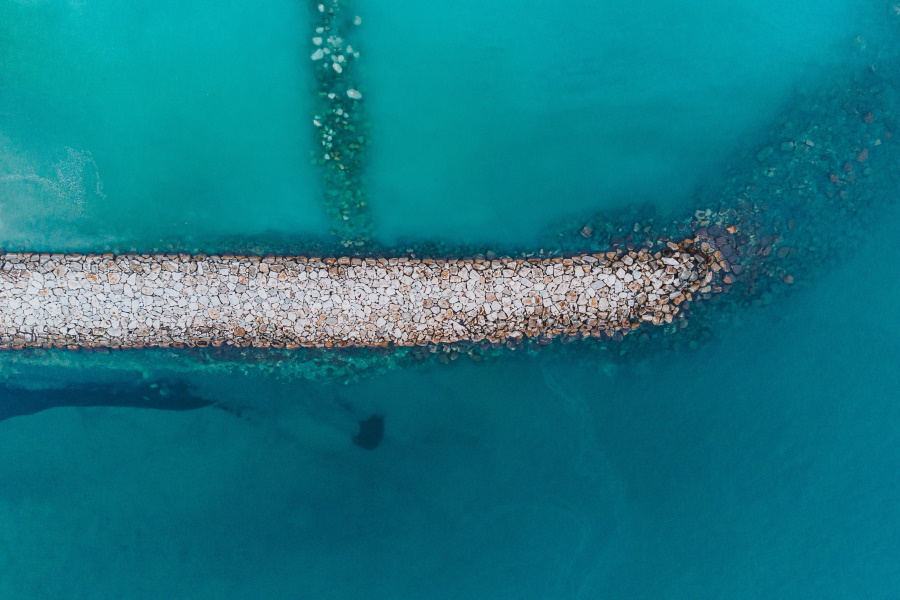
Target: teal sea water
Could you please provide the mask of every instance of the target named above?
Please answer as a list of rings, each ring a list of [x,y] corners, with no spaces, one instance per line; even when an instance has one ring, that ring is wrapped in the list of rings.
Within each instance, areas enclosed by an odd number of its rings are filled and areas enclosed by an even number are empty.
[[[898,185],[886,166],[898,161],[886,132],[897,124],[896,90],[886,89],[872,119],[884,125],[866,180],[868,206],[851,196],[827,228],[810,232],[809,246],[846,246],[839,259],[809,270],[787,293],[759,295],[754,302],[719,301],[723,320],[707,324],[712,334],[675,352],[651,345],[622,359],[587,344],[398,366],[380,355],[366,356],[375,366],[347,384],[345,372],[261,362],[241,371],[218,362],[151,352],[26,354],[0,356],[0,415],[34,400],[70,405],[0,420],[0,598],[704,598],[895,598],[900,587],[900,320],[897,316]],[[645,3],[401,2],[356,1],[359,80],[371,135],[365,178],[376,240],[414,249],[432,242],[516,245],[529,252],[551,232],[601,211],[612,214],[647,206],[676,218],[695,212],[698,186],[715,191],[727,174],[761,169],[756,151],[785,141],[772,138],[801,90],[814,90],[900,52],[900,20],[890,3],[849,1]],[[308,67],[315,8],[296,2],[160,2],[140,7],[108,1],[0,0],[0,246],[20,250],[142,251],[274,244],[285,239],[329,241],[312,125],[315,86]],[[145,393],[200,398],[216,405],[182,412],[94,405],[137,381]],[[384,441],[372,451],[353,444],[360,419],[384,416]],[[846,133],[837,116],[808,107],[819,129]],[[837,152],[844,139],[836,133],[821,153]]]

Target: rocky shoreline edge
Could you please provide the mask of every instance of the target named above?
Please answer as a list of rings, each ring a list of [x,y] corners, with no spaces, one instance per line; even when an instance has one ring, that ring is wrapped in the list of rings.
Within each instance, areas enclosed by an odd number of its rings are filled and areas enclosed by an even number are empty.
[[[302,347],[378,347],[503,341],[539,337],[617,337],[645,324],[657,325],[674,322],[683,306],[698,294],[707,294],[730,269],[728,262],[709,240],[698,238],[665,243],[660,247],[551,258],[446,259],[204,255],[176,254],[91,254],[9,253],[0,255],[0,348],[120,348],[214,346],[295,348]]]

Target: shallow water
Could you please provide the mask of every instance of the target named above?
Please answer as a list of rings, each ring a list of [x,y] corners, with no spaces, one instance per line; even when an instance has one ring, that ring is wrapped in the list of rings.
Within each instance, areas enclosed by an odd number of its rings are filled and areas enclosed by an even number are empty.
[[[95,0],[78,3],[5,3],[0,6],[4,44],[0,45],[3,126],[0,135],[0,173],[4,197],[0,237],[7,246],[34,249],[164,249],[171,240],[201,242],[215,236],[257,233],[271,229],[325,235],[325,222],[318,209],[318,179],[308,159],[313,140],[307,126],[313,88],[304,57],[308,16],[294,1],[267,2],[267,11],[246,3],[196,2],[156,2],[151,9]]]
[[[691,192],[739,141],[772,118],[800,79],[847,59],[846,48],[856,33],[853,2],[792,2],[788,7],[762,2],[694,2],[688,6],[653,0],[637,4],[577,0],[562,7],[534,1],[477,2],[473,0],[389,3],[361,0],[359,10],[369,15],[361,34],[367,57],[367,77],[373,89],[369,106],[378,142],[372,151],[371,194],[380,234],[388,239],[433,236],[528,243],[543,224],[574,214],[647,203],[669,211],[692,209]]]
[[[654,345],[621,359],[590,345],[553,346],[545,350],[399,366],[380,354],[355,359],[363,374],[350,383],[332,355],[301,361],[175,356],[165,352],[10,354],[0,357],[1,403],[56,396],[60,405],[99,403],[127,385],[163,399],[175,380],[215,406],[186,412],[69,405],[0,421],[0,596],[19,598],[298,598],[759,598],[891,598],[900,587],[898,346],[900,323],[895,314],[896,180],[878,170],[884,159],[865,180],[877,218],[852,205],[811,234],[849,248],[841,260],[810,271],[788,293],[760,295],[755,303],[723,300],[711,339],[671,352]],[[676,215],[695,211],[697,185],[715,190],[725,170],[758,170],[757,139],[766,144],[795,88],[811,89],[873,60],[874,47],[896,56],[899,20],[886,3],[699,3],[686,7],[577,2],[550,9],[537,3],[358,3],[361,81],[372,140],[366,178],[377,239],[418,246],[437,238],[533,248],[543,227],[599,211],[627,210],[645,203]],[[163,4],[141,8],[88,1],[0,3],[0,237],[7,247],[34,250],[151,250],[309,237],[329,244],[318,173],[310,163],[313,82],[306,69],[310,11],[291,2]],[[371,452],[352,444],[360,419],[384,415],[385,440]],[[896,105],[875,116],[887,128],[896,127]],[[885,137],[884,157],[897,157]]]

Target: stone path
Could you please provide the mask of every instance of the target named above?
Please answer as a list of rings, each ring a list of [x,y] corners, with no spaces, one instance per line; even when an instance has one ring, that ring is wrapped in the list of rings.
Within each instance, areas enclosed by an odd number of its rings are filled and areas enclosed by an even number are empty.
[[[681,304],[710,283],[715,259],[709,255],[671,243],[661,252],[638,251],[546,259],[451,260],[207,256],[201,255],[115,255],[0,254],[0,348],[100,346],[117,347],[237,345],[266,347],[396,345],[508,339],[524,336],[587,335],[630,330],[642,323],[671,323]]]

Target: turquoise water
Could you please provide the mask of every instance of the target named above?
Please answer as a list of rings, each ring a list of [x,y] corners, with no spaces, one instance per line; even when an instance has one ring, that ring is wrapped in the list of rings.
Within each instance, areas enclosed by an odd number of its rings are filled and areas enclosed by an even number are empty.
[[[6,178],[0,235],[7,247],[94,249],[101,247],[144,250],[186,240],[180,247],[234,234],[252,235],[271,230],[324,235],[325,221],[318,209],[318,178],[308,160],[313,138],[308,130],[312,88],[304,53],[309,14],[294,1],[268,2],[266,11],[249,3],[155,2],[152,7],[134,7],[115,2],[4,2],[0,7],[3,129],[0,139],[0,178]]]
[[[791,291],[722,300],[703,315],[712,334],[672,351],[651,342],[626,356],[579,344],[413,364],[380,355],[298,355],[297,360],[137,353],[8,353],[0,357],[0,403],[56,398],[59,404],[105,404],[108,391],[138,382],[144,394],[177,380],[214,406],[188,412],[69,405],[0,421],[0,598],[893,598],[900,587],[900,389],[896,276],[897,154],[885,132],[896,127],[896,89],[888,88],[871,106],[884,143],[873,147],[869,178],[839,211],[803,214],[776,194],[769,203],[810,229],[809,248],[835,247],[828,262],[799,272]],[[534,245],[596,212],[615,213],[650,204],[661,214],[690,215],[698,207],[695,187],[715,196],[723,179],[766,167],[757,150],[774,144],[799,89],[813,90],[896,54],[900,21],[888,3],[824,2],[697,3],[676,9],[665,3],[402,3],[357,2],[361,87],[372,134],[366,177],[376,239],[416,249],[430,242]],[[89,2],[0,2],[0,239],[7,248],[84,250],[270,246],[289,238],[330,245],[319,174],[310,162],[314,84],[307,66],[313,12],[296,3],[157,3],[151,8]],[[821,154],[858,152],[838,115],[809,106],[808,114],[834,135]],[[385,440],[371,452],[352,444],[359,420],[384,415]],[[362,372],[348,384],[343,359]]]
[[[691,194],[704,175],[721,164],[726,149],[771,118],[799,79],[845,60],[858,20],[855,2],[792,2],[787,6],[764,2],[695,2],[688,5],[655,0],[637,3],[574,0],[563,7],[536,1],[483,1],[391,2],[361,0],[359,10],[371,15],[362,31],[371,85],[380,84],[369,105],[379,143],[372,149],[371,185],[374,211],[386,239],[416,239],[424,235],[528,243],[542,225],[578,213],[649,203],[665,210],[692,210]]]

